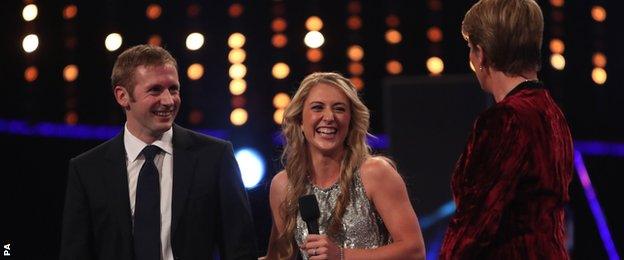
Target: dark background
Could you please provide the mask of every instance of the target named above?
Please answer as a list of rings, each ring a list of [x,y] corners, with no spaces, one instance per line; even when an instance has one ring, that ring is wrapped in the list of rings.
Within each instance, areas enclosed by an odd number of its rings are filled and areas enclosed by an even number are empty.
[[[273,122],[272,96],[279,91],[293,93],[302,77],[313,71],[338,71],[348,76],[346,50],[353,42],[362,45],[365,51],[362,98],[372,111],[371,133],[389,138],[389,146],[378,146],[376,151],[396,159],[407,183],[414,206],[421,220],[435,214],[437,208],[450,199],[449,183],[451,167],[463,146],[474,116],[491,102],[478,88],[467,64],[468,49],[460,34],[461,19],[474,1],[361,1],[362,28],[357,31],[348,30],[345,23],[351,1],[13,1],[1,4],[0,77],[3,96],[0,108],[0,147],[4,150],[0,156],[0,195],[0,238],[4,244],[11,243],[12,259],[49,259],[58,256],[63,199],[69,159],[101,143],[101,139],[52,138],[33,133],[9,131],[5,122],[18,121],[33,127],[43,122],[64,124],[66,113],[76,111],[80,125],[122,126],[125,118],[111,96],[109,76],[115,57],[124,49],[136,44],[145,43],[150,34],[159,33],[163,39],[163,45],[178,59],[183,103],[177,122],[186,128],[217,130],[237,148],[251,147],[261,152],[266,161],[266,176],[256,188],[248,190],[254,214],[261,255],[265,252],[271,220],[268,205],[268,185],[273,174],[280,170],[279,156],[281,149],[272,139],[280,127]],[[624,136],[623,41],[618,25],[624,24],[620,7],[613,1],[565,1],[562,8],[555,8],[547,1],[538,1],[544,10],[545,26],[542,69],[540,76],[564,111],[572,130],[574,141],[599,141],[614,144],[624,143]],[[622,203],[616,199],[624,163],[621,155],[584,155],[586,165],[618,251],[624,252],[623,214],[616,207]],[[568,207],[571,239],[570,249],[573,259],[606,259],[607,255],[580,183],[576,175],[570,189],[571,201]],[[250,121],[238,128],[228,122],[233,100],[228,90],[227,36],[237,31],[248,37],[245,45],[248,89],[244,95]],[[323,18],[325,41],[322,61],[315,65],[307,61],[303,41],[305,20],[310,14]],[[566,66],[562,72],[550,67],[548,43],[554,36],[565,41]],[[271,44],[271,20],[280,14],[289,23],[285,32],[289,41],[284,49],[276,49]],[[591,81],[592,55],[598,49],[606,54],[608,78],[603,86]],[[392,46],[385,42],[386,17],[393,13],[401,19],[397,29],[403,34],[402,43]],[[447,220],[441,217],[437,223],[424,229],[428,251],[434,252]],[[424,63],[432,55],[443,57],[445,68],[441,77],[430,77]],[[185,37],[195,30],[205,35],[205,44],[199,51],[188,51],[184,45]],[[114,52],[108,52],[103,45],[106,34],[117,31],[125,38],[122,47]],[[271,77],[271,66],[280,60],[289,64],[291,72],[287,79],[277,80]],[[21,41],[28,33],[38,33],[40,44],[35,52],[28,54],[21,49]],[[202,63],[206,70],[201,80],[191,82],[186,76],[186,67],[195,62]],[[38,4],[39,15],[33,22],[24,22],[20,13],[27,2]],[[69,63],[77,64],[81,72],[74,83],[64,82],[61,71]],[[442,42],[434,44],[426,39],[426,29],[433,25],[439,26],[445,34]],[[145,7],[151,3],[159,3],[163,9],[162,17],[152,22],[145,17]],[[385,62],[394,57],[403,62],[403,72],[391,77],[385,69]],[[596,23],[590,16],[591,6],[603,5],[608,13],[605,23]],[[78,5],[78,15],[70,22],[61,17],[63,7],[71,3]],[[34,82],[26,82],[23,75],[26,67],[35,65],[40,75]],[[234,3],[240,3],[245,9],[239,18],[231,18],[227,9]],[[200,111],[204,116],[200,122],[190,121],[190,111]],[[200,10],[196,18],[188,15],[189,6],[197,6]],[[430,10],[433,2],[442,3],[439,11]],[[72,37],[76,47],[68,48],[66,44]]]

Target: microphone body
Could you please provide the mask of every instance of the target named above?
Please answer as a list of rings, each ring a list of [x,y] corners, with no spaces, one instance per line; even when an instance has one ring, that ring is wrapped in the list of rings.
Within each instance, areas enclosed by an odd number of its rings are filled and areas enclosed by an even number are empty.
[[[306,223],[309,234],[319,234],[318,218],[320,217],[320,211],[318,206],[318,202],[314,193],[309,195],[305,195],[299,198],[299,211],[302,218]]]

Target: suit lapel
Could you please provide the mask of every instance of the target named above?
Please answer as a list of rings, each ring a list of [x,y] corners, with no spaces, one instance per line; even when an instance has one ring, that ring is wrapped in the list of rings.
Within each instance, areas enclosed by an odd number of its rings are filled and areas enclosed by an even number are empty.
[[[192,143],[186,130],[174,124],[173,129],[173,183],[172,206],[172,225],[171,234],[174,234],[178,225],[182,213],[185,206],[194,172],[194,169],[196,161],[195,155],[190,150]]]
[[[109,196],[112,213],[119,222],[120,231],[125,244],[131,245],[132,241],[132,225],[129,195],[125,148],[123,140],[123,129],[122,132],[112,139],[105,155],[107,169],[103,169],[104,183],[109,191],[110,191]]]

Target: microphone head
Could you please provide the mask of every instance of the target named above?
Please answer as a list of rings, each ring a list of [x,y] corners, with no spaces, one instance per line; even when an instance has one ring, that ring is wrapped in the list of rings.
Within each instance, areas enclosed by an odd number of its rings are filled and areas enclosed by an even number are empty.
[[[307,222],[310,221],[316,221],[320,216],[320,211],[319,209],[317,200],[315,194],[310,194],[312,195],[305,195],[299,198],[299,208],[300,214],[303,220]]]

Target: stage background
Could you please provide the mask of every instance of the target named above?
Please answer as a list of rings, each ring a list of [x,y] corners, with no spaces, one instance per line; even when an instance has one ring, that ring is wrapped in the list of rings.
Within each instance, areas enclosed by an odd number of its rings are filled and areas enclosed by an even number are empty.
[[[0,146],[4,150],[0,156],[0,241],[11,246],[11,259],[50,259],[58,256],[63,199],[69,159],[95,146],[116,133],[124,123],[124,116],[112,98],[109,76],[115,58],[126,47],[157,40],[178,59],[183,104],[176,122],[180,125],[232,141],[235,149],[251,148],[261,155],[265,173],[256,186],[248,189],[261,254],[265,253],[271,221],[268,205],[268,190],[271,177],[281,169],[279,127],[273,118],[283,103],[274,104],[275,95],[282,93],[291,95],[305,75],[314,71],[337,71],[357,82],[363,99],[372,112],[371,131],[377,138],[371,139],[376,152],[388,155],[396,160],[408,186],[411,199],[423,226],[429,257],[434,259],[452,207],[449,183],[452,166],[462,149],[475,116],[493,101],[479,89],[468,65],[468,49],[460,33],[461,20],[473,1],[409,0],[379,1],[121,1],[25,1],[6,1],[1,9],[0,76],[3,93],[0,105]],[[614,1],[538,1],[544,12],[545,30],[540,77],[563,110],[571,127],[577,150],[581,155],[616,251],[605,249],[605,231],[597,226],[595,204],[587,204],[588,185],[582,185],[576,174],[571,186],[571,201],[567,208],[570,254],[575,259],[608,259],[615,252],[624,253],[624,215],[618,209],[621,185],[618,181],[624,169],[624,113],[623,40],[618,25],[624,24],[621,12]],[[306,21],[311,15],[321,18],[324,44],[313,50],[305,45]],[[230,93],[231,72],[232,64],[246,65],[246,92]],[[116,31],[124,40],[118,49],[109,52],[105,46],[106,36]],[[194,32],[203,34],[203,44],[198,50],[189,50],[185,44],[188,35]],[[38,47],[30,53],[23,49],[23,41],[28,34],[38,35]],[[38,14],[34,20],[26,22],[22,16],[24,6],[37,4]],[[228,39],[237,32],[245,36],[243,46],[228,47]],[[247,53],[243,60],[227,60],[230,51],[239,47]],[[204,67],[199,79],[192,79],[187,70],[194,63]],[[236,108],[245,110],[247,116],[244,122],[240,116],[231,116]],[[288,73],[277,65],[280,61],[288,66]],[[272,75],[273,70],[286,77],[279,79]],[[72,5],[78,11],[72,16]],[[442,65],[431,57],[439,57]]]

